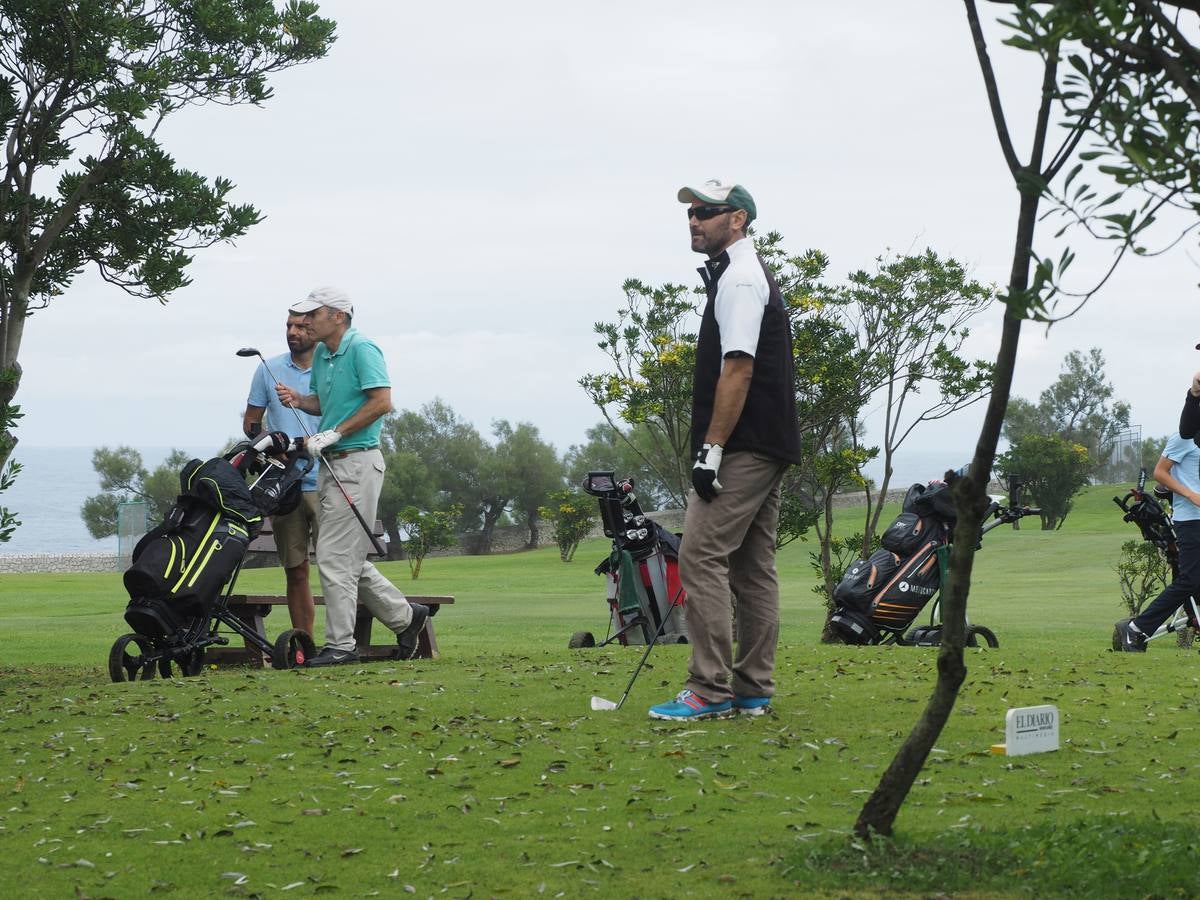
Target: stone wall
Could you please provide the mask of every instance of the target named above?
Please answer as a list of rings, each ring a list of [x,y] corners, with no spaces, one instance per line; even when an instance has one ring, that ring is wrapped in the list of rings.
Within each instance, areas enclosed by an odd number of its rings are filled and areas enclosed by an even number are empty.
[[[98,553],[80,554],[20,554],[0,555],[0,573],[10,574],[25,573],[83,573],[114,572],[118,571],[116,553]]]

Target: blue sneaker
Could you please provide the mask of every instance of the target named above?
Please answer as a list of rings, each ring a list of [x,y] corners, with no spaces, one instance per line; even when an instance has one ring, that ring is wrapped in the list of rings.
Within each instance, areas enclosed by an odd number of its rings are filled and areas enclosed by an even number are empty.
[[[732,701],[727,700],[711,704],[693,692],[685,689],[673,700],[651,707],[649,713],[650,718],[666,720],[691,720],[723,717],[732,715]]]
[[[740,715],[760,716],[765,714],[770,711],[770,697],[759,697],[737,696],[732,702],[733,709]]]

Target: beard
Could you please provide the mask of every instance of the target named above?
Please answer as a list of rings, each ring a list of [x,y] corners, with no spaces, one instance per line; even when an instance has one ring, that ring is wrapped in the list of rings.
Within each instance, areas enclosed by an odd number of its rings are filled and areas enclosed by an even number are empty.
[[[704,253],[711,257],[717,255],[727,247],[733,240],[734,232],[728,221],[728,217],[718,228],[711,230],[700,229],[691,235],[693,252]]]

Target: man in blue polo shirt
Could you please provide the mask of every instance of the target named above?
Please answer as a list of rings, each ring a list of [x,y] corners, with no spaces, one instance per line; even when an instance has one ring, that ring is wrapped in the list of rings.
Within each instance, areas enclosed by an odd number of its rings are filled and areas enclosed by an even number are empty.
[[[275,386],[280,402],[320,416],[320,431],[306,441],[310,453],[322,456],[323,464],[318,481],[321,538],[316,552],[326,609],[325,647],[307,665],[320,667],[358,661],[354,634],[357,606],[360,601],[378,620],[397,634],[399,659],[412,658],[417,652],[419,636],[430,614],[427,606],[408,602],[404,595],[366,559],[371,541],[335,480],[335,474],[367,523],[375,521],[385,468],[379,442],[383,416],[392,410],[390,383],[382,350],[352,327],[353,306],[344,291],[324,286],[290,308],[291,313],[302,315],[316,344],[308,394],[303,394],[284,385]]]
[[[1189,598],[1200,595],[1200,449],[1191,433],[1186,437],[1179,433],[1171,435],[1154,470],[1153,477],[1158,484],[1172,491],[1172,513],[1179,554],[1178,575],[1137,617],[1120,621],[1115,625],[1113,649],[1124,652],[1145,652],[1147,639]],[[1190,390],[1191,404],[1200,396],[1200,373],[1197,373]]]
[[[255,437],[263,428],[265,414],[267,427],[274,431],[282,431],[292,438],[304,438],[318,429],[320,419],[307,413],[287,409],[278,399],[268,370],[298,393],[306,393],[310,380],[314,343],[303,315],[288,312],[286,335],[289,353],[279,355],[256,369],[249,392],[242,429],[248,437]],[[315,546],[319,532],[317,483],[318,461],[302,481],[302,501],[296,509],[284,515],[272,517],[272,529],[280,562],[285,571],[288,606],[292,627],[312,634],[315,622],[314,601],[310,585],[309,566],[309,541]],[[297,412],[304,424],[297,419]]]

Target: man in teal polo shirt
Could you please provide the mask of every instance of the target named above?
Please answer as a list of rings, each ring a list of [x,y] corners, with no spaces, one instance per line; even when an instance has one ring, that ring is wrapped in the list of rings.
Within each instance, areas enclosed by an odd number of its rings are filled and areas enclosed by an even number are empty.
[[[367,523],[375,521],[385,468],[379,440],[383,417],[392,410],[390,383],[382,350],[352,327],[353,307],[347,294],[335,287],[322,287],[289,308],[291,313],[303,315],[315,342],[309,394],[302,395],[283,384],[275,386],[280,402],[319,416],[321,431],[306,440],[309,451],[324,460],[318,479],[320,535],[316,555],[326,608],[325,646],[307,665],[323,666],[357,662],[358,658],[354,635],[357,606],[360,602],[381,622],[397,634],[399,659],[413,658],[417,650],[418,637],[430,613],[427,606],[408,602],[404,595],[366,559],[371,542],[334,479],[335,474]]]

